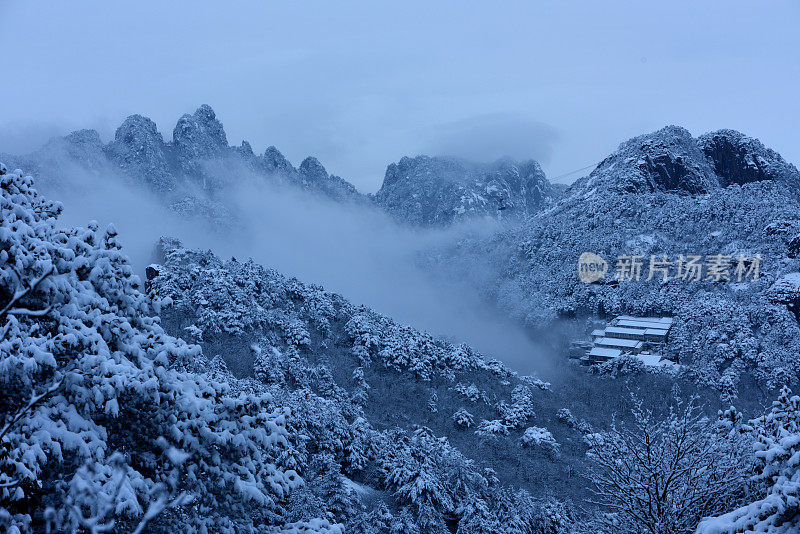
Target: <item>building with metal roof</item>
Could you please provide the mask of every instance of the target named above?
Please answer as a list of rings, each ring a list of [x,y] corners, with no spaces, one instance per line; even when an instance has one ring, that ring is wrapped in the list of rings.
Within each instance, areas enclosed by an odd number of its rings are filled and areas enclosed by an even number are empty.
[[[587,354],[587,359],[592,363],[596,363],[610,360],[617,357],[621,356],[624,352],[619,349],[598,347],[593,347]]]
[[[594,345],[597,347],[616,348],[625,351],[629,351],[635,354],[639,352],[643,349],[644,343],[643,341],[628,339],[604,337],[599,339],[595,340]]]
[[[638,317],[624,315],[616,317],[605,329],[596,329],[591,332],[592,344],[586,355],[585,361],[589,363],[596,363],[609,360],[625,354],[638,355],[647,350],[647,354],[653,355],[649,350],[656,349],[667,342],[669,332],[674,322],[673,317]],[[655,357],[660,358],[656,353]]]

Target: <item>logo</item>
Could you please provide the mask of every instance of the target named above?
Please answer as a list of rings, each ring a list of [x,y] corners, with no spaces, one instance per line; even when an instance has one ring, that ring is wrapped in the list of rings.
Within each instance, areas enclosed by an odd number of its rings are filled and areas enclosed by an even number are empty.
[[[745,282],[749,280],[756,281],[760,279],[760,268],[762,259],[759,253],[751,257],[740,254],[736,256],[718,253],[705,255],[681,254],[671,257],[666,254],[651,254],[648,262],[644,255],[618,255],[615,265],[615,271],[611,279],[616,282],[631,281],[648,281],[655,280],[664,283],[673,280],[688,282]],[[578,259],[578,274],[581,282],[588,284],[596,282],[606,277],[609,271],[609,265],[601,256],[590,252],[583,252]]]
[[[608,270],[608,263],[600,256],[590,252],[583,252],[578,259],[578,275],[581,281],[587,284],[595,282],[605,277]]]

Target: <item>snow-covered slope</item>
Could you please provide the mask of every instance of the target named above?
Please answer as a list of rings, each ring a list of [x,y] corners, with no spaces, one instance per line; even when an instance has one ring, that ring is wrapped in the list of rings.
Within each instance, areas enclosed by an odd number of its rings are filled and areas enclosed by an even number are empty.
[[[800,203],[796,194],[798,170],[757,141],[727,130],[694,139],[682,128],[670,127],[630,140],[598,165],[591,174],[575,183],[555,206],[535,214],[518,226],[486,239],[466,240],[437,256],[433,268],[453,277],[453,268],[466,278],[472,275],[483,292],[509,314],[532,326],[544,326],[557,318],[590,315],[609,316],[616,313],[676,316],[670,349],[688,371],[734,394],[741,378],[753,376],[774,386],[797,380],[800,369],[796,355],[800,350],[800,328],[792,310],[768,297],[767,290],[778,277],[800,271],[794,251],[800,231]],[[577,261],[582,252],[595,252],[607,260],[612,276],[619,256],[641,255],[643,278],[619,283],[582,284],[577,275]],[[716,253],[730,257],[730,282],[675,280],[678,256],[702,255],[702,262]],[[762,258],[759,280],[738,283],[733,275],[738,255]],[[650,257],[665,255],[673,262],[670,280],[665,282],[660,274],[647,281]],[[475,257],[494,263],[493,276],[486,275],[484,266],[474,274]]]
[[[27,178],[0,165],[2,223],[0,236],[0,411],[3,415],[0,437],[0,529],[10,532],[242,532],[329,533],[447,532],[450,527],[473,532],[528,532],[547,524],[556,532],[569,525],[567,506],[545,497],[538,479],[566,470],[556,438],[570,435],[582,455],[581,432],[570,427],[558,428],[545,443],[522,437],[547,434],[534,409],[548,394],[545,383],[516,375],[497,362],[485,360],[466,345],[457,346],[400,324],[332,294],[248,262],[221,261],[208,252],[190,251],[167,239],[159,243],[160,264],[148,267],[146,295],[122,252],[115,228],[58,228],[60,205],[41,198]],[[517,484],[520,465],[532,471]],[[190,341],[166,333],[162,324]],[[534,419],[540,425],[525,433]]]
[[[766,148],[759,141],[732,130],[722,130],[703,135],[695,140],[686,129],[676,126],[668,126],[660,130],[633,138],[621,144],[618,150],[598,164],[589,176],[577,181],[570,189],[571,193],[586,196],[598,191],[625,193],[671,192],[681,194],[700,194],[733,184],[743,185],[747,183],[769,180],[778,181],[792,188],[800,182],[800,172],[775,152]]]
[[[115,228],[58,228],[56,221],[62,205],[42,198],[32,186],[32,178],[9,172],[0,163],[0,325],[0,412],[4,426],[0,427],[0,529],[4,532],[77,532],[81,531],[150,532],[191,525],[201,531],[240,532],[275,524],[289,492],[303,483],[301,477],[281,456],[292,452],[284,412],[266,392],[243,389],[234,381],[214,376],[200,348],[166,334],[153,314],[154,304],[140,289],[140,283],[119,247]]]
[[[371,425],[377,428],[412,428],[423,424],[439,436],[444,436],[481,466],[492,467],[503,482],[521,485],[537,496],[542,488],[517,480],[510,462],[531,463],[531,472],[526,480],[540,480],[547,473],[560,478],[567,467],[562,459],[551,457],[549,450],[535,447],[523,449],[522,437],[526,427],[541,413],[540,424],[556,418],[545,383],[530,377],[520,377],[496,360],[488,360],[465,344],[458,345],[407,326],[314,285],[308,285],[248,261],[222,261],[209,252],[186,250],[173,240],[163,239],[158,248],[159,262],[148,269],[149,293],[171,303],[161,314],[168,331],[195,337],[208,354],[220,353],[228,368],[238,377],[254,376],[269,384],[288,388],[309,387],[317,391],[313,377],[320,373],[329,377],[344,396],[356,404]],[[482,463],[490,458],[497,459],[497,448],[507,449],[497,461]],[[561,427],[554,432],[562,439],[570,433]],[[456,413],[466,414],[466,420],[458,420]],[[516,449],[521,457],[507,454]],[[568,439],[580,441],[580,434]]]

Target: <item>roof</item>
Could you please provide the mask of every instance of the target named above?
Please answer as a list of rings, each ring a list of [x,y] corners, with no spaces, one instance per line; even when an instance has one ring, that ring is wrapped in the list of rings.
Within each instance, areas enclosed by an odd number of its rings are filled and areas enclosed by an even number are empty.
[[[645,335],[655,335],[659,336],[666,337],[668,330],[651,328],[645,330]]]
[[[590,350],[587,356],[595,356],[612,358],[620,356],[622,354],[622,350],[611,348],[595,347]]]
[[[667,323],[659,321],[647,321],[639,319],[621,319],[617,321],[617,325],[623,327],[646,328],[665,329],[669,329],[672,323]]]
[[[670,317],[638,317],[632,316],[622,315],[615,318],[618,320],[632,320],[648,322],[655,322],[672,324],[674,322],[674,318]]]
[[[597,346],[598,345],[612,347],[637,348],[643,344],[641,341],[628,339],[612,338],[603,337],[595,342]]]
[[[641,329],[621,327],[612,326],[605,329],[606,334],[612,333],[615,334],[643,335],[647,329]]]

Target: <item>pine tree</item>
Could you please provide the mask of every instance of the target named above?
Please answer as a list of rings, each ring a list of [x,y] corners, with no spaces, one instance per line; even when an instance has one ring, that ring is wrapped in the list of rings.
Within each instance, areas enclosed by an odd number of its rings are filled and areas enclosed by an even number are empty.
[[[764,487],[762,496],[749,504],[722,515],[704,520],[698,528],[698,534],[730,534],[744,532],[768,532],[772,534],[788,534],[800,531],[800,439],[800,397],[792,394],[790,389],[784,386],[769,412],[751,423],[758,437],[755,446],[755,480]]]
[[[153,312],[160,304],[141,293],[139,280],[121,250],[113,226],[101,233],[94,222],[87,228],[60,228],[56,222],[61,206],[43,199],[33,187],[31,178],[14,173],[0,173],[0,390],[0,413],[4,414],[0,429],[0,526],[9,531],[40,531],[47,525],[66,531],[105,525],[119,532],[137,532],[156,522],[166,523],[180,515],[162,513],[178,507],[183,520],[216,531],[274,522],[281,498],[303,482],[294,470],[281,470],[274,463],[280,451],[288,446],[285,413],[273,404],[271,396],[232,390],[230,385],[198,370],[205,360],[199,348],[165,334]]]

